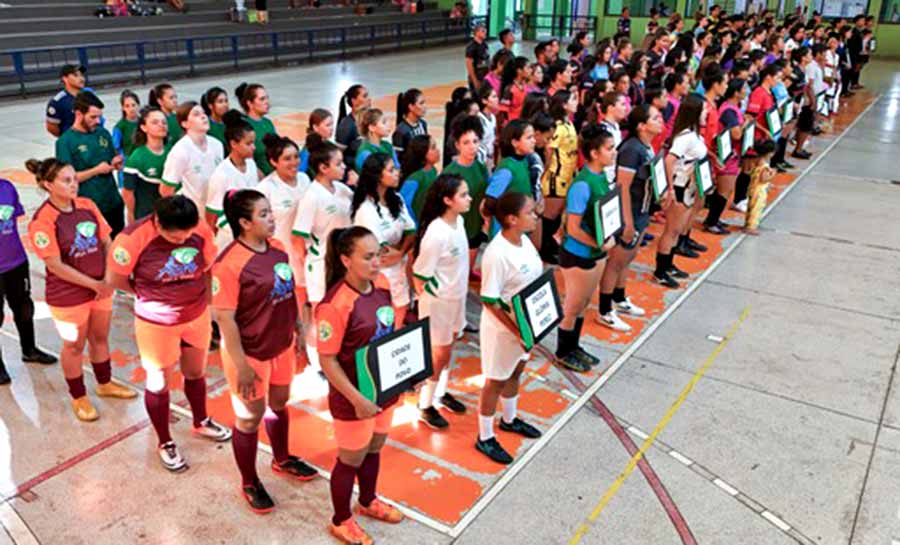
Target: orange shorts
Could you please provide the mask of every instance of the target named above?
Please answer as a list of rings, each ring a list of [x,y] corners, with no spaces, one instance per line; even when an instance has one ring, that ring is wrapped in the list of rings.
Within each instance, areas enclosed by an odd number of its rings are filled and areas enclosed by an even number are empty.
[[[221,343],[221,351],[224,373],[228,382],[231,394],[242,399],[249,401],[265,398],[271,385],[280,386],[289,386],[294,376],[296,365],[296,357],[295,348],[293,344],[278,355],[271,359],[261,360],[245,355],[246,362],[253,368],[258,378],[255,382],[255,395],[251,398],[245,398],[238,393],[238,370],[224,343]]]
[[[362,420],[333,420],[335,438],[337,444],[340,449],[355,451],[361,450],[369,444],[374,434],[387,434],[391,425],[396,405],[383,410],[374,417]]]
[[[135,317],[135,338],[143,367],[151,369],[165,369],[177,364],[181,355],[182,343],[201,349],[205,355],[210,343],[212,330],[210,313],[208,307],[200,316],[189,322],[175,325],[159,325]]]
[[[93,312],[111,312],[113,304],[113,296],[102,299],[96,299],[74,306],[60,307],[48,305],[51,316],[57,330],[64,341],[74,342],[78,339],[79,333],[89,321],[90,317]]]

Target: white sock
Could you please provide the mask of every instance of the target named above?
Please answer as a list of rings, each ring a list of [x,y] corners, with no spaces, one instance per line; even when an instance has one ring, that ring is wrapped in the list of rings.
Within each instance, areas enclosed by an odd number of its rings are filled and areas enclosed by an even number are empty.
[[[494,437],[493,425],[494,417],[493,415],[489,416],[486,416],[479,414],[478,418],[479,432],[479,440],[485,441],[493,437]]]
[[[433,406],[433,402],[436,383],[432,380],[428,378],[423,385],[419,393],[418,408],[421,409],[426,409]]]
[[[440,373],[436,388],[434,392],[434,398],[435,400],[439,399],[446,394],[450,371],[446,368]]]
[[[500,399],[503,415],[503,421],[508,424],[511,424],[515,419],[517,415],[517,403],[518,395],[510,398],[499,397]]]

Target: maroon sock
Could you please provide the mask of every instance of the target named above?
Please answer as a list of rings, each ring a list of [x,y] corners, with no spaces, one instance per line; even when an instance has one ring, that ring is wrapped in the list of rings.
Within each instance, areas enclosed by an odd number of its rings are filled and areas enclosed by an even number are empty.
[[[73,399],[77,399],[86,395],[86,391],[82,374],[76,378],[72,379],[66,379],[67,384],[68,388],[70,394]]]
[[[243,487],[255,484],[258,480],[256,468],[256,464],[258,441],[258,432],[245,433],[234,427],[232,437],[232,444],[235,460],[241,475]]]
[[[200,427],[207,417],[206,406],[206,387],[205,376],[197,379],[184,378],[184,391],[189,403],[193,417],[193,427]]]
[[[286,407],[278,411],[275,411],[271,409],[267,410],[264,417],[264,421],[267,433],[269,437],[274,458],[276,462],[281,463],[287,460],[289,456],[288,448],[289,426],[289,415]]]
[[[351,508],[351,500],[354,482],[357,472],[357,468],[344,464],[338,459],[332,471],[330,485],[331,495],[334,511],[334,515],[332,521],[336,526],[352,517]]]
[[[111,369],[110,360],[108,359],[104,361],[91,364],[97,381],[100,384],[106,384],[110,382],[111,378]]]
[[[357,472],[358,483],[360,491],[359,500],[362,505],[368,507],[376,497],[376,489],[380,463],[380,454],[369,452]]]
[[[145,393],[145,406],[152,424],[157,434],[160,446],[172,440],[169,430],[169,419],[170,411],[169,407],[170,399],[170,395],[168,390],[159,393],[155,393],[148,390]]]

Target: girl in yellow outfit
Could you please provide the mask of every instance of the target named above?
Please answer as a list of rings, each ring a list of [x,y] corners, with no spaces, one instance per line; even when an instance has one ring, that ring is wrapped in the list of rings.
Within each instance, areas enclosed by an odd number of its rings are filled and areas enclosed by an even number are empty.
[[[558,91],[550,100],[549,113],[555,122],[555,129],[551,140],[546,147],[545,169],[541,180],[542,192],[545,198],[543,210],[537,210],[542,216],[542,232],[541,251],[547,254],[554,254],[558,252],[553,236],[559,230],[561,223],[560,216],[565,205],[567,191],[576,174],[578,157],[578,135],[571,120],[578,107],[578,95],[567,91]]]
[[[769,139],[755,143],[754,150],[758,160],[751,173],[751,180],[748,192],[749,201],[745,219],[745,233],[755,236],[759,234],[757,227],[763,211],[767,203],[768,187],[775,174],[774,169],[769,166],[769,161],[775,150],[775,143]]]

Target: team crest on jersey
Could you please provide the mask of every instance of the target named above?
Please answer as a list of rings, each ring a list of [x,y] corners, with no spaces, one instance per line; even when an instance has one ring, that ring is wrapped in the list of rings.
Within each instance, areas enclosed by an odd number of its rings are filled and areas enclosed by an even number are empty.
[[[337,206],[333,204],[329,204],[325,209],[326,213],[330,214],[334,214],[337,213]]]
[[[157,176],[157,170],[155,167],[152,167],[148,168],[148,176],[152,176],[153,177]]]
[[[454,246],[450,251],[450,255],[454,257],[458,257],[460,255],[460,251],[458,247]]]
[[[118,264],[122,266],[126,266],[130,263],[131,257],[129,252],[125,248],[120,246],[116,248],[113,252],[113,260]]]
[[[294,290],[293,274],[290,266],[285,262],[276,263],[273,269],[274,275],[274,286],[270,293],[269,298],[273,305],[288,299],[293,296]]]
[[[172,251],[164,267],[160,269],[155,279],[165,282],[171,282],[192,277],[198,271],[198,265],[193,261],[199,252],[198,249],[191,247],[179,247]]]
[[[91,221],[85,221],[76,224],[76,235],[69,252],[69,257],[81,257],[97,251],[98,245],[98,241],[96,236],[97,224]]]
[[[88,146],[85,144],[81,144],[77,146],[77,150],[81,153],[87,153],[88,149]]]
[[[41,231],[37,231],[34,235],[33,240],[36,247],[40,249],[46,249],[50,244],[50,239],[46,232]]]
[[[326,320],[320,320],[318,327],[318,336],[320,341],[326,342],[332,338],[333,332],[333,328],[331,324]]]
[[[394,321],[395,315],[393,307],[389,306],[382,306],[377,309],[375,313],[377,321],[376,324],[376,332],[370,340],[372,342],[393,332],[394,328]]]
[[[211,285],[212,293],[214,296],[218,294],[220,290],[221,286],[219,278],[217,276],[213,276]]]
[[[0,234],[8,234],[12,233],[14,225],[12,218],[14,211],[14,207],[9,205],[0,205]]]
[[[105,148],[109,147],[109,142],[104,136],[100,136],[99,138],[98,136],[98,142],[101,147]]]
[[[196,164],[192,166],[192,168],[193,172],[198,174],[201,173],[202,169],[202,165]]]

